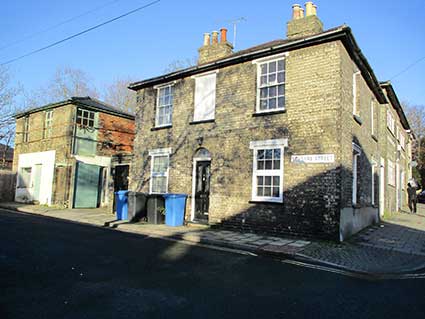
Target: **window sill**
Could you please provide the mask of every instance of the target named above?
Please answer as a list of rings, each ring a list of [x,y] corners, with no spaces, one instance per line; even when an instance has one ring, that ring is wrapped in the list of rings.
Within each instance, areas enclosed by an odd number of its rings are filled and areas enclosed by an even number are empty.
[[[286,109],[282,109],[280,110],[271,111],[265,112],[257,112],[251,115],[254,117],[264,116],[278,114],[286,113]]]
[[[354,114],[353,113],[353,117],[356,122],[360,125],[362,125],[362,121],[360,117],[358,115]]]
[[[195,121],[189,122],[189,125],[203,124],[206,123],[214,123],[215,121],[215,119],[209,119],[207,120]]]
[[[154,127],[149,130],[154,131],[155,131],[159,130],[172,128],[172,125],[165,125],[167,126]]]
[[[378,142],[378,138],[373,134],[371,136],[374,141],[375,139],[375,142]]]
[[[272,205],[281,206],[285,203],[282,202],[268,201],[251,200],[248,202],[251,204],[259,204]]]

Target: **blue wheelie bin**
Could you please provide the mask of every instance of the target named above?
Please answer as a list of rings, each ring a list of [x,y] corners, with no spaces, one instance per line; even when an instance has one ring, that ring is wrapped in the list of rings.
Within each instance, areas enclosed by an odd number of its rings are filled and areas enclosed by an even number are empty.
[[[175,227],[179,226],[183,226],[184,222],[184,218],[185,210],[187,195],[185,194],[164,194],[163,196],[165,199],[165,223],[166,225]]]
[[[116,219],[119,220],[127,220],[128,218],[128,195],[129,191],[125,190],[122,190],[115,193],[116,195]]]

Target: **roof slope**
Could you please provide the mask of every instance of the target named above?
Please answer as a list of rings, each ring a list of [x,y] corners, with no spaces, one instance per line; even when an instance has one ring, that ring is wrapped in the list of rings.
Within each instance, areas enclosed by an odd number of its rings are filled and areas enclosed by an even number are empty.
[[[72,97],[69,99],[62,101],[45,105],[40,107],[31,109],[26,111],[15,114],[14,118],[19,118],[23,116],[42,111],[62,106],[69,104],[73,104],[76,105],[97,111],[101,111],[107,113],[131,119],[134,119],[134,114],[128,113],[106,103],[96,99],[95,99],[88,96],[84,97]]]
[[[287,39],[280,39],[269,42],[243,50],[239,51],[220,59],[173,72],[164,75],[129,84],[129,89],[136,90],[160,84],[201,73],[236,64],[276,54],[290,51],[306,47],[334,41],[341,41],[345,47],[348,53],[360,70],[368,85],[380,103],[387,103],[386,98],[374,73],[366,58],[362,53],[350,29],[346,24],[311,36]]]

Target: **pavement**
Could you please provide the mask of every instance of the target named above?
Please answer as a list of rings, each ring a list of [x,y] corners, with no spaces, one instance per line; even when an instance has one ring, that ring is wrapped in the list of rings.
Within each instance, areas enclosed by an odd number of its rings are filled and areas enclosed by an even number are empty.
[[[131,318],[292,318],[423,318],[425,311],[425,285],[421,278],[405,278],[401,280],[379,280],[347,275],[333,269],[325,270],[321,267],[302,266],[296,261],[257,256],[250,253],[222,248],[206,249],[195,243],[190,245],[186,242],[167,240],[80,223],[67,221],[36,214],[24,214],[0,209],[0,319],[27,319],[61,318],[65,319],[98,318],[106,319]]]
[[[143,223],[130,223],[126,221],[116,221],[115,216],[103,209],[64,209],[52,207],[22,204],[18,203],[0,203],[0,207],[25,213],[34,214],[121,231],[157,238],[176,240],[197,245],[203,244],[207,245],[237,249],[260,255],[265,255],[277,258],[289,258],[301,261],[324,265],[353,272],[376,275],[386,275],[403,274],[425,270],[425,206],[419,205],[418,215],[404,214],[397,214],[377,225],[372,226],[355,235],[348,241],[341,243],[325,241],[315,241],[297,238],[268,236],[257,234],[215,229],[204,226],[195,226],[169,227],[165,225],[155,225]]]

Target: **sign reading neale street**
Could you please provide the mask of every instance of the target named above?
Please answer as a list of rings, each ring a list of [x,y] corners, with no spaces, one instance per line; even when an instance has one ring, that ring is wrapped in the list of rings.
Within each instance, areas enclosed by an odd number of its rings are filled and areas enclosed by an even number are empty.
[[[333,154],[314,154],[310,155],[292,155],[291,158],[291,162],[300,164],[305,163],[334,163],[335,159],[335,155]]]

